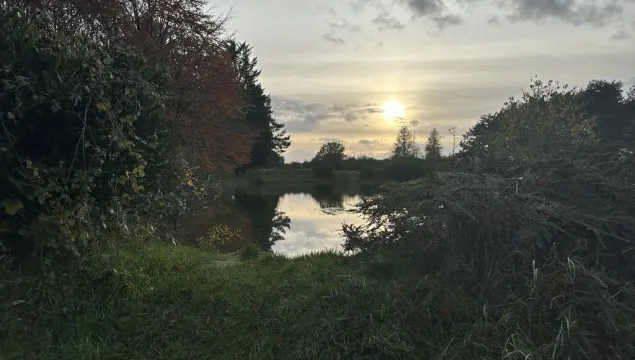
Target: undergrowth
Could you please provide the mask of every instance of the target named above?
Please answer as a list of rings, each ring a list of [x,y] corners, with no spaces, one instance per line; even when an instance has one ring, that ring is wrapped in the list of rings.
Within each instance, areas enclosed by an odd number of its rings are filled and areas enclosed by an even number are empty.
[[[631,284],[619,284],[600,274],[588,272],[578,264],[550,264],[511,289],[508,284],[500,284],[507,289],[504,293],[494,288],[481,289],[480,296],[470,296],[477,286],[476,279],[465,285],[466,274],[420,276],[421,268],[388,253],[345,256],[334,253],[318,253],[291,259],[265,252],[240,262],[237,255],[226,255],[183,247],[154,246],[146,249],[116,250],[91,259],[82,267],[62,268],[44,275],[12,274],[3,278],[0,296],[0,358],[4,360],[23,359],[390,359],[524,359],[580,358],[563,353],[574,340],[586,339],[596,352],[601,345],[606,358],[631,358],[634,334],[622,331],[624,324],[633,324],[634,313],[627,304],[635,293]],[[595,332],[591,337],[579,319],[594,314],[613,324],[608,333]],[[580,292],[595,292],[593,301],[575,300]]]

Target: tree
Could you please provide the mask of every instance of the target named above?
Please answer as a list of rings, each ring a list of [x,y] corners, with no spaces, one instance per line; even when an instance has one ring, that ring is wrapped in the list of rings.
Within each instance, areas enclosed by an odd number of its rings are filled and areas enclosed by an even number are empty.
[[[266,94],[259,80],[260,70],[256,69],[258,59],[252,56],[252,49],[247,43],[238,43],[231,39],[226,45],[227,50],[232,58],[234,68],[237,74],[245,104],[242,110],[243,115],[249,125],[257,134],[257,138],[251,150],[250,161],[248,165],[243,166],[240,170],[278,166],[283,163],[282,155],[290,145],[290,138],[284,129],[284,125],[279,123],[274,119],[270,96]]]
[[[415,142],[415,135],[411,132],[407,126],[403,126],[399,130],[396,141],[394,145],[393,154],[393,158],[406,157],[419,157],[419,149]]]
[[[341,164],[345,157],[345,149],[344,145],[339,142],[333,141],[322,145],[320,149],[312,161],[313,163],[318,165],[330,167],[334,169],[339,169],[341,166]]]
[[[433,161],[440,161],[441,157],[442,146],[440,142],[439,132],[434,127],[429,135],[427,143],[425,146],[426,159]]]
[[[584,105],[584,109],[587,114],[595,118],[596,130],[601,141],[608,144],[613,144],[624,140],[624,135],[628,133],[633,117],[632,113],[628,110],[627,100],[623,95],[623,84],[619,81],[592,80],[580,94],[581,99]]]
[[[44,8],[51,19],[48,30],[57,33],[85,36],[96,43],[110,45],[122,42],[129,44],[141,55],[170,70],[170,81],[166,104],[166,116],[170,121],[170,142],[183,150],[189,160],[195,160],[197,165],[207,170],[229,170],[249,162],[252,148],[256,135],[240,115],[243,104],[238,75],[232,65],[231,59],[223,45],[225,33],[225,19],[211,15],[206,9],[208,3],[204,0],[173,0],[165,1],[143,0],[8,0],[4,4],[12,5],[31,13]]]

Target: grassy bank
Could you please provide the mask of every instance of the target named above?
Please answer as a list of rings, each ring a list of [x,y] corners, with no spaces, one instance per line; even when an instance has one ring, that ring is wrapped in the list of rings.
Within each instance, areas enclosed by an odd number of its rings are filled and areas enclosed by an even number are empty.
[[[481,288],[475,278],[469,283],[460,283],[447,276],[417,273],[414,266],[385,255],[360,255],[347,257],[329,252],[290,259],[268,253],[249,260],[182,247],[155,246],[147,249],[121,250],[102,254],[81,267],[59,269],[46,275],[5,274],[0,289],[0,359],[326,359],[565,359],[581,352],[602,352],[601,358],[632,358],[617,356],[633,354],[632,333],[617,330],[632,320],[632,309],[626,306],[630,287],[620,290],[627,295],[598,296],[602,304],[579,301],[573,295],[595,290],[609,294],[614,285],[600,287],[608,278],[597,279],[585,275],[584,269],[563,267],[563,281],[555,286],[549,275],[537,275],[536,280],[510,287]],[[590,316],[616,325],[609,327],[588,320]],[[619,318],[609,316],[620,312]]]
[[[424,342],[413,313],[415,305],[402,291],[407,286],[414,286],[407,280],[394,281],[373,270],[372,262],[366,265],[358,258],[326,253],[290,259],[268,254],[254,260],[239,261],[234,258],[183,247],[153,247],[143,250],[117,251],[99,256],[82,269],[72,268],[52,272],[45,276],[5,277],[0,292],[0,359],[264,359],[314,359],[391,358],[416,358],[432,349]]]
[[[310,192],[317,186],[332,186],[335,192],[349,193],[360,193],[362,188],[380,185],[380,181],[365,180],[360,178],[360,172],[356,171],[335,171],[333,178],[323,179],[317,178],[311,169],[267,169],[265,170],[257,170],[251,171],[236,180],[236,187],[251,193],[272,194],[279,194],[289,192]]]

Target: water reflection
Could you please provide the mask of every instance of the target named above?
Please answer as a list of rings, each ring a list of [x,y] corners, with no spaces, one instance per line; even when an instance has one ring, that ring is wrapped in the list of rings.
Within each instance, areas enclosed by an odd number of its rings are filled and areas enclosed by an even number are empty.
[[[251,220],[248,232],[251,240],[265,249],[286,254],[291,256],[314,251],[335,248],[341,249],[342,239],[340,231],[342,223],[355,224],[360,224],[364,221],[355,210],[356,205],[362,198],[356,194],[350,194],[336,193],[332,187],[320,186],[307,193],[291,193],[280,195],[249,194],[242,192],[236,193],[234,205],[237,212]]]
[[[261,195],[247,194],[243,192],[238,192],[235,196],[235,206],[237,211],[248,216],[251,220],[251,227],[249,231],[250,240],[256,243],[264,249],[270,250],[275,242],[283,239],[286,232],[290,225],[290,219],[286,214],[277,210],[280,196],[274,195]]]

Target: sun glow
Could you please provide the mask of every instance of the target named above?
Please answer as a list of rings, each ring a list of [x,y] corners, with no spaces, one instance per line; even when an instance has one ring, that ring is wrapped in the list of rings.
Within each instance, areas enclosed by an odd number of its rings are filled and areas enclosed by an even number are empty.
[[[389,101],[383,104],[382,110],[383,116],[385,120],[390,121],[400,119],[404,117],[405,113],[405,109],[404,105],[399,102],[395,101]]]

